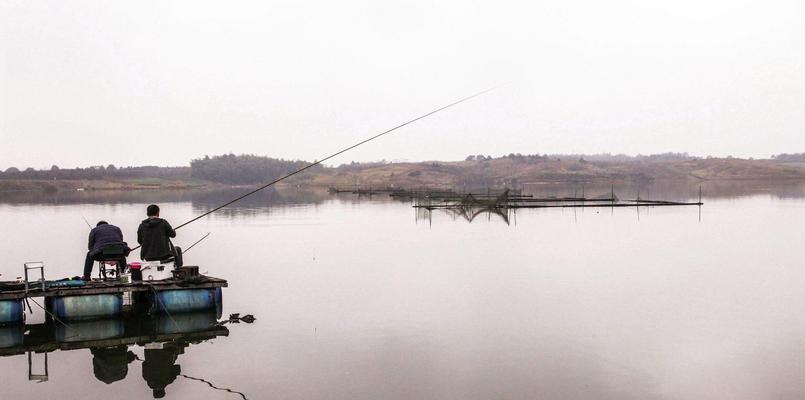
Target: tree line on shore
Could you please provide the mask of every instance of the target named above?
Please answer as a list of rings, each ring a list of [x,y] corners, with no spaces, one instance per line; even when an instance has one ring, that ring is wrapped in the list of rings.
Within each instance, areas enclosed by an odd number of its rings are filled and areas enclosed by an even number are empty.
[[[145,166],[133,167],[118,167],[114,165],[71,168],[61,168],[55,165],[48,169],[39,170],[32,168],[20,169],[12,167],[0,172],[0,180],[121,180],[155,178],[171,180],[184,180],[193,179],[209,181],[225,184],[254,184],[272,180],[308,165],[310,161],[296,160],[288,160],[248,154],[225,154],[214,156],[205,156],[191,161],[190,166],[172,167]],[[583,162],[675,161],[682,161],[702,158],[682,153],[668,153],[631,156],[620,154],[595,154],[591,155],[577,154],[529,154],[511,153],[497,158],[481,155],[470,155],[463,161],[485,163],[489,161],[505,159],[520,163],[530,164],[562,159]],[[336,172],[354,171],[388,163],[386,161],[343,164],[335,168]],[[772,156],[771,160],[778,162],[805,162],[805,153],[784,153]],[[332,169],[318,164],[310,170],[317,173]],[[311,177],[308,175],[299,177],[305,179]]]
[[[184,179],[190,177],[190,169],[186,167],[163,167],[151,166],[129,167],[118,167],[111,164],[107,166],[94,166],[83,168],[61,168],[55,165],[48,169],[38,170],[31,168],[21,170],[15,167],[8,168],[4,171],[0,171],[0,179],[47,180],[90,180],[113,179],[157,178],[168,179]]]
[[[248,184],[259,183],[275,179],[307,166],[311,162],[299,160],[287,160],[261,156],[227,154],[213,157],[205,156],[201,158],[192,160],[190,168],[192,178],[228,184]],[[317,165],[310,170],[320,170],[325,167]]]
[[[258,183],[277,178],[309,164],[307,161],[279,159],[252,155],[242,155],[227,154],[212,157],[208,156],[192,160],[189,167],[160,167],[156,166],[120,167],[111,164],[107,166],[93,166],[85,168],[61,168],[55,165],[48,169],[37,170],[33,168],[20,169],[12,167],[0,172],[0,179],[39,180],[121,180],[155,178],[173,180],[197,179],[227,184],[247,184]],[[318,166],[311,169],[324,167]]]

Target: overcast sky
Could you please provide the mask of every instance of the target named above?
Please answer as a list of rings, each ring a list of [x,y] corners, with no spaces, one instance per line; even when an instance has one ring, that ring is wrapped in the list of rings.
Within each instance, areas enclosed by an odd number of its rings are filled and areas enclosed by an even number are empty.
[[[805,5],[800,1],[521,1],[377,1],[373,0],[254,2],[153,1],[115,2],[0,0],[0,168],[99,165],[186,165],[194,157],[232,152],[314,160],[351,143],[480,89],[506,82],[513,84],[437,115],[338,158],[334,163],[374,160],[456,160],[469,154],[546,153],[651,153],[671,151],[699,154],[765,157],[779,152],[805,152]]]

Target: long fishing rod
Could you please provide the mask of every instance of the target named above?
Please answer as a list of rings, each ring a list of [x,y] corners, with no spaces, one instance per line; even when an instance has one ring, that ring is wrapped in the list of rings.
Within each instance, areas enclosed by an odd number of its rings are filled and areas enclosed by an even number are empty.
[[[410,120],[396,126],[348,147],[343,149],[324,158],[283,176],[259,187],[249,192],[200,215],[176,227],[178,229],[215,212],[220,209],[232,204],[290,177],[300,173],[324,162],[343,153],[397,130],[410,124],[451,107],[491,91],[499,87],[499,85],[476,93],[458,100],[434,110]]]
[[[463,98],[407,121],[373,136],[334,153],[322,159],[309,164],[306,166],[285,175],[259,187],[234,199],[212,209],[181,224],[174,228],[176,230],[185,226],[249,196],[269,187],[290,177],[298,174],[350,150],[388,134],[408,125],[471,99],[480,96],[500,87],[501,86],[495,86],[473,94]],[[136,250],[139,246],[131,250]]]

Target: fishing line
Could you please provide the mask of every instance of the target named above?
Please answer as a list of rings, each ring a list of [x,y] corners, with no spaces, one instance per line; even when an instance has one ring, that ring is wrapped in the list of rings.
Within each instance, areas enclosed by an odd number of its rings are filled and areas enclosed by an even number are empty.
[[[209,232],[200,239],[191,245],[187,248],[182,250],[182,253],[185,254],[191,249],[199,243],[205,239],[209,236],[210,236],[211,232]]]

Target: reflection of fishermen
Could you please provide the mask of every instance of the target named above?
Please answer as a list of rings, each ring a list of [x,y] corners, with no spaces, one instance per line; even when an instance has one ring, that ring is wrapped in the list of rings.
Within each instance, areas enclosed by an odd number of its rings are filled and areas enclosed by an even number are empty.
[[[115,256],[114,260],[110,259],[108,261],[119,261],[119,269],[125,268],[126,262],[125,258],[128,254],[130,250],[127,245],[123,240],[122,232],[119,228],[104,221],[99,221],[96,226],[90,232],[88,242],[88,252],[86,256],[83,274],[83,280],[90,280],[94,261],[99,261],[106,260],[103,253],[104,247],[109,248],[113,246],[121,246],[122,253]]]
[[[95,377],[100,381],[109,384],[123,379],[127,376],[128,368],[128,364],[137,358],[132,351],[128,351],[127,346],[116,346],[118,347],[96,348],[90,348],[93,358],[93,369]]]
[[[148,218],[142,221],[138,229],[137,234],[138,243],[142,245],[141,250],[141,259],[148,261],[161,261],[173,257],[173,252],[171,248],[170,239],[176,237],[176,232],[167,221],[159,217],[160,208],[156,205],[152,204],[147,207],[147,214]]]
[[[181,372],[181,367],[174,364],[181,353],[182,355],[188,344],[180,342],[170,342],[164,344],[162,349],[152,349],[146,348],[144,351],[145,360],[142,366],[142,374],[148,385],[153,391],[153,398],[163,398],[165,395],[165,388],[170,384],[174,382],[176,378]]]

